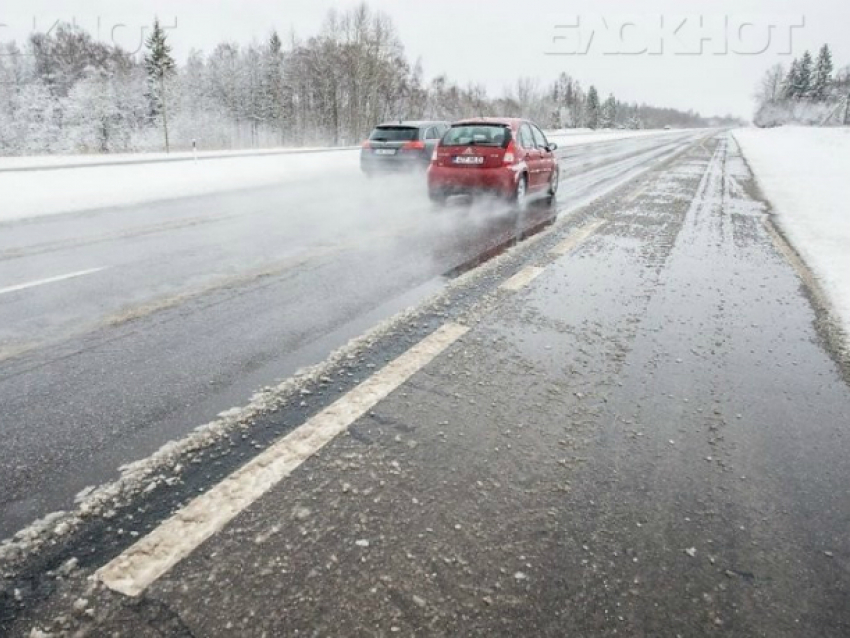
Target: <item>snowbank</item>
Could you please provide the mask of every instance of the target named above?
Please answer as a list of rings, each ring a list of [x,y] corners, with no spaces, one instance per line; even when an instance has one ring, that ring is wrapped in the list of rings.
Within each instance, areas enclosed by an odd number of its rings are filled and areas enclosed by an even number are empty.
[[[778,215],[780,225],[821,282],[842,319],[845,332],[850,335],[850,176],[850,128],[821,128],[787,127],[771,129],[743,129],[734,133],[762,189]]]
[[[15,171],[73,167],[99,166],[109,164],[132,164],[188,161],[196,158],[202,160],[258,156],[326,152],[356,149],[360,147],[278,147],[269,149],[221,151],[175,152],[167,154],[163,152],[112,154],[23,156],[0,157],[0,171]]]
[[[639,137],[643,137],[676,132],[671,130],[633,130],[629,129],[625,130],[611,129],[600,130],[586,129],[559,129],[561,130],[545,131],[548,140],[556,143],[561,147],[565,147],[603,141],[609,141]]]
[[[199,161],[134,164],[120,163],[96,166],[20,172],[0,172],[0,222],[29,217],[81,211],[99,208],[130,205],[181,197],[202,195],[281,184],[318,177],[359,171],[358,150],[327,153],[252,156]]]
[[[844,105],[843,100],[832,100],[824,102],[792,101],[773,102],[762,105],[758,110],[753,120],[756,126],[767,128],[793,124],[805,125],[840,124],[844,115]]]

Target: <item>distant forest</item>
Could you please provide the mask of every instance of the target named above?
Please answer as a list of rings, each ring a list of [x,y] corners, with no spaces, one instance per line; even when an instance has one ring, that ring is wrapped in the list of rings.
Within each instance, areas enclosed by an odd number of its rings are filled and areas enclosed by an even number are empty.
[[[482,115],[526,116],[547,128],[625,128],[694,127],[737,123],[730,118],[709,120],[694,112],[621,102],[612,95],[602,96],[594,86],[585,87],[565,73],[547,87],[530,78],[521,78],[500,97],[490,97],[481,85],[459,86],[443,75],[425,82],[420,62],[410,63],[390,18],[363,4],[344,12],[329,12],[320,33],[303,41],[292,34],[285,43],[274,31],[265,43],[220,43],[210,54],[193,50],[184,64],[174,60],[165,30],[155,21],[143,54],[135,56],[116,46],[102,43],[80,28],[62,24],[48,33],[35,33],[23,44],[0,43],[0,155],[59,153],[99,153],[189,149],[195,139],[202,150],[284,146],[357,144],[377,122],[392,119],[454,119]]]

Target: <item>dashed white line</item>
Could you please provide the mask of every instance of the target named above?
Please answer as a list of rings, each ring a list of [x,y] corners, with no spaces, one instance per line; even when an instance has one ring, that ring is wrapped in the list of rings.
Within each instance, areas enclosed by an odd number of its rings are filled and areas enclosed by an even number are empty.
[[[102,267],[100,268],[95,268],[69,273],[62,275],[33,281],[3,288],[0,288],[0,295],[24,290],[44,285],[80,277],[98,272],[106,269]]]
[[[549,251],[551,255],[562,256],[567,254],[588,238],[606,222],[606,220],[596,220],[589,223],[572,233]]]
[[[111,589],[129,596],[136,596],[239,514],[391,393],[468,331],[467,327],[451,323],[443,326],[295,430],[180,510],[145,537],[96,572],[96,577]]]
[[[519,290],[526,285],[542,274],[545,269],[546,268],[534,266],[529,266],[524,268],[508,279],[503,282],[499,287],[504,290],[515,291]]]

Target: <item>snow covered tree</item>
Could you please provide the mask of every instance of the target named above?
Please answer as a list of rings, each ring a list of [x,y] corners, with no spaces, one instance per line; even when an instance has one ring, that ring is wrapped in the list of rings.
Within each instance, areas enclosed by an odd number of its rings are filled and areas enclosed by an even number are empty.
[[[753,121],[758,126],[776,126],[789,123],[795,123],[809,125],[824,125],[830,123],[840,123],[842,119],[840,98],[843,94],[838,75],[833,78],[833,66],[832,55],[828,45],[822,45],[815,62],[807,50],[799,60],[795,59],[782,80],[783,72],[781,65],[775,65],[766,72],[757,89],[755,95],[757,106]]]
[[[127,68],[133,64],[129,55],[119,49],[94,40],[91,35],[76,26],[62,23],[49,33],[35,33],[29,37],[29,53],[33,56],[38,77],[59,97],[66,97],[76,82],[84,78],[90,70],[105,70],[114,71]]]
[[[585,120],[586,126],[592,129],[598,128],[600,119],[600,107],[598,93],[595,86],[591,86],[588,91],[585,111],[586,113]]]
[[[812,99],[817,100],[824,100],[827,96],[830,85],[832,79],[833,67],[832,55],[828,45],[824,44],[820,50],[816,61],[812,83],[811,94]]]
[[[175,72],[176,65],[171,53],[171,49],[165,33],[156,17],[153,27],[153,31],[146,41],[147,52],[144,58],[145,67],[148,77],[149,87],[150,113],[152,119],[162,117],[166,154],[170,151],[168,124],[168,113],[167,86],[168,80]]]
[[[284,63],[283,44],[277,32],[273,31],[262,54],[262,80],[260,113],[264,121],[278,131],[279,138],[282,144],[284,139],[288,116],[286,88],[284,80]]]
[[[602,105],[600,112],[600,126],[603,128],[613,128],[617,114],[617,103],[613,94],[609,94],[609,96]]]
[[[121,87],[114,77],[104,71],[92,70],[88,76],[75,83],[65,100],[65,119],[64,126],[69,130],[65,137],[68,150],[106,153],[116,150],[128,150],[130,128],[127,123],[128,115],[124,110],[120,97]]]
[[[782,97],[785,99],[793,99],[797,97],[797,89],[800,63],[798,59],[795,58],[790,65],[789,70],[784,80],[782,90]]]
[[[813,71],[813,62],[812,57],[809,51],[805,51],[800,60],[797,72],[795,90],[795,97],[798,99],[806,99],[810,97],[812,89]]]
[[[571,128],[576,126],[574,109],[576,96],[575,89],[575,84],[572,78],[564,72],[562,72],[552,86],[552,95],[553,107],[557,116],[557,126],[563,128]]]
[[[408,106],[407,110],[408,116],[414,119],[425,119],[428,102],[427,90],[423,84],[423,70],[421,60],[418,59],[414,65],[409,82]]]
[[[776,64],[769,68],[765,73],[756,91],[756,98],[759,105],[775,102],[782,99],[785,82],[786,72],[781,64]]]
[[[44,153],[57,152],[62,149],[62,110],[59,100],[48,85],[37,80],[23,86],[18,95],[16,113],[18,136],[21,140],[20,144],[25,151],[31,153]]]
[[[60,24],[49,33],[31,35],[22,51],[13,45],[0,43],[0,154],[75,152],[149,151],[162,148],[189,149],[194,139],[205,149],[291,144],[351,143],[367,135],[376,122],[396,118],[449,120],[500,113],[528,117],[545,127],[611,126],[621,124],[654,126],[669,122],[688,127],[705,124],[698,114],[641,105],[621,105],[610,98],[602,105],[595,87],[588,96],[577,81],[564,72],[548,87],[528,78],[520,79],[499,97],[490,96],[481,84],[459,85],[440,75],[426,84],[421,63],[410,65],[391,19],[364,3],[330,14],[318,35],[300,41],[293,34],[283,40],[275,32],[263,43],[221,43],[209,53],[193,51],[179,68],[172,57],[166,31],[157,19],[141,59],[99,41],[77,27]],[[837,76],[829,91],[847,93]]]

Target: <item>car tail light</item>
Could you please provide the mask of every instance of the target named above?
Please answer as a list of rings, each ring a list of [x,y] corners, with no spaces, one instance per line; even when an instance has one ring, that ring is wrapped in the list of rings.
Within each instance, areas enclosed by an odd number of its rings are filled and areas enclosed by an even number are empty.
[[[371,148],[371,144],[369,140],[366,140],[362,142],[362,148],[366,149]]]
[[[515,156],[516,148],[514,143],[512,139],[508,145],[505,151],[503,158],[503,164],[512,164],[516,162]]]
[[[438,147],[435,146],[434,150],[432,154],[431,159],[432,162],[436,162],[438,159]]]
[[[402,147],[403,150],[425,150],[425,143],[422,141],[410,141],[405,143]]]

